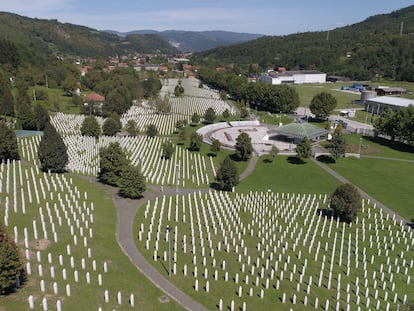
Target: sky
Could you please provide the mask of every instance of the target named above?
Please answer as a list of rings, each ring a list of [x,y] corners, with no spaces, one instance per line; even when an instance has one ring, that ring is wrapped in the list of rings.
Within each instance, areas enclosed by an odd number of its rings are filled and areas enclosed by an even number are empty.
[[[151,29],[160,31],[165,30],[191,30],[195,31],[214,30],[221,30],[262,34],[267,35],[284,35],[301,32],[314,31],[325,31],[360,22],[373,15],[391,12],[414,4],[413,0],[350,0],[344,1],[322,0],[190,0],[119,0],[115,1],[97,0],[0,0],[0,11],[10,12],[33,18],[46,19],[58,19],[60,22],[86,26],[99,30],[113,30],[123,32],[136,30]]]

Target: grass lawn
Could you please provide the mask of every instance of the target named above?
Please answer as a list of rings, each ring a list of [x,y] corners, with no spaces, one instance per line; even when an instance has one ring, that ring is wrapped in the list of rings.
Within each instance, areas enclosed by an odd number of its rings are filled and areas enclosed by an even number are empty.
[[[414,148],[402,143],[398,142],[392,142],[386,139],[381,138],[367,137],[363,137],[360,142],[361,135],[353,134],[345,134],[346,145],[346,151],[352,153],[358,153],[359,149],[359,145],[361,141],[361,155],[384,157],[391,158],[411,160],[414,160]]]
[[[236,189],[237,192],[260,191],[265,191],[269,189],[275,192],[308,193],[327,194],[331,194],[340,183],[333,177],[319,168],[317,165],[308,159],[305,164],[298,163],[295,157],[277,156],[273,162],[269,162],[271,156],[265,155],[260,158],[253,173],[239,183]]]
[[[300,106],[305,107],[309,107],[310,104],[313,97],[319,93],[324,92],[328,93],[332,95],[336,98],[338,104],[336,109],[348,108],[361,107],[352,104],[352,101],[355,100],[360,99],[360,95],[347,92],[340,92],[341,84],[325,83],[326,84],[310,85],[306,84],[300,85],[293,85],[299,95],[300,101]]]
[[[395,161],[367,158],[356,159],[356,158],[337,159],[337,163],[329,165],[330,167],[368,193],[404,218],[409,221],[414,220],[414,206],[413,189],[414,163],[410,163]]]

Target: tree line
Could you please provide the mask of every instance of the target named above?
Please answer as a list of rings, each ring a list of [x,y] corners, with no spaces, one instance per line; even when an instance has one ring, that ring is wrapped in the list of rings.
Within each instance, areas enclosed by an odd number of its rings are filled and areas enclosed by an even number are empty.
[[[414,106],[411,105],[407,107],[403,107],[396,111],[390,109],[386,109],[375,121],[374,125],[375,135],[384,135],[389,136],[392,141],[394,141],[397,139],[401,141],[409,144],[414,145]]]
[[[278,86],[266,84],[261,82],[253,83],[248,82],[246,77],[237,75],[229,72],[219,72],[211,68],[202,68],[199,72],[199,78],[205,83],[215,88],[228,92],[232,97],[249,103],[250,107],[265,111],[274,112],[290,113],[300,106],[299,96],[295,89],[290,86],[284,85]]]

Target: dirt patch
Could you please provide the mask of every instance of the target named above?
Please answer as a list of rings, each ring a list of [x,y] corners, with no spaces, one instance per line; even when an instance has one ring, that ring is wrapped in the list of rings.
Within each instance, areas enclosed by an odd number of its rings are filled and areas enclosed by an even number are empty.
[[[50,240],[42,239],[38,240],[35,240],[30,242],[30,247],[35,249],[38,250],[42,251],[47,249],[50,245],[51,244]]]

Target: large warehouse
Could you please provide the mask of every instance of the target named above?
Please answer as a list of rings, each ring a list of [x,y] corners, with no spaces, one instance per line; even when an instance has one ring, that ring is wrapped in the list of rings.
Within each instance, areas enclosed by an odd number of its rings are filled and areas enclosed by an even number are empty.
[[[265,83],[274,85],[289,84],[299,84],[322,83],[326,83],[326,74],[319,71],[313,70],[305,70],[303,71],[281,71],[283,72],[275,71],[271,71],[261,76],[261,80]]]
[[[375,114],[381,114],[385,109],[389,108],[395,111],[403,107],[407,107],[411,105],[414,106],[414,100],[412,99],[408,99],[399,97],[385,96],[380,96],[378,97],[370,98],[365,100],[365,110],[368,112]]]

